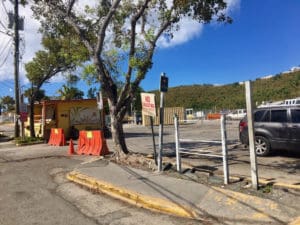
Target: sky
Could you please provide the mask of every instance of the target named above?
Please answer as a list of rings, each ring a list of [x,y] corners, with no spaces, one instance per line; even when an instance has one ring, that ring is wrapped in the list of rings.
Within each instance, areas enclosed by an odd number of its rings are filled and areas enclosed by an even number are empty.
[[[174,40],[168,43],[161,41],[154,57],[154,65],[140,85],[146,91],[155,90],[159,88],[160,73],[165,72],[169,78],[169,86],[172,87],[184,85],[205,84],[221,85],[251,80],[270,75],[274,75],[289,70],[293,67],[300,66],[300,0],[227,0],[228,4],[227,11],[233,20],[233,24],[220,24],[214,23],[202,25],[194,23],[188,20],[184,20],[181,25],[182,29],[174,35]],[[0,98],[6,95],[14,95],[13,45],[10,37],[6,35],[4,27],[7,23],[7,19],[4,7],[8,10],[12,8],[9,1],[1,1],[0,8]],[[31,87],[25,77],[24,64],[32,59],[36,50],[40,50],[40,36],[37,32],[40,23],[31,18],[31,13],[29,8],[20,7],[20,15],[25,16],[25,31],[21,33],[24,40],[21,45],[22,59],[20,67],[20,85],[23,90]],[[49,96],[57,95],[56,91],[63,83],[60,78],[43,87]],[[85,91],[87,87],[84,82],[80,82],[77,87]]]

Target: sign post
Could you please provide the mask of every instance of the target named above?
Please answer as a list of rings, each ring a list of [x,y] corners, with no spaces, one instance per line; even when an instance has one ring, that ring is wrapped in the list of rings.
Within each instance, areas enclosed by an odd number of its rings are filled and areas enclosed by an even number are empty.
[[[160,111],[159,134],[159,144],[158,163],[158,172],[161,172],[162,170],[162,160],[163,142],[163,134],[164,116],[164,93],[168,91],[168,78],[165,73],[163,73],[161,74],[160,85]]]
[[[143,115],[151,116],[150,117],[151,128],[152,134],[153,146],[153,150],[154,152],[153,157],[155,161],[156,166],[157,164],[157,155],[156,151],[155,138],[153,126],[153,117],[156,117],[156,113],[155,98],[155,94],[147,93],[141,93],[142,105],[142,109]]]

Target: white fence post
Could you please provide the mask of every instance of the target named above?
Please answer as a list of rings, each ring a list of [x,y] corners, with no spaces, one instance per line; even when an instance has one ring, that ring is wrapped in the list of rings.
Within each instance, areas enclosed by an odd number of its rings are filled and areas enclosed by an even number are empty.
[[[224,184],[229,184],[229,177],[228,160],[227,142],[226,127],[226,119],[224,114],[222,114],[221,117],[221,129],[222,147],[223,165],[224,180]]]
[[[174,119],[175,133],[175,137],[176,153],[176,158],[177,170],[180,174],[181,172],[181,162],[180,149],[179,136],[179,132],[178,117],[175,113],[174,115]]]
[[[252,86],[250,81],[245,81],[246,100],[247,112],[248,127],[249,143],[250,158],[251,170],[252,187],[257,190],[258,188],[258,178],[257,161],[255,149],[255,137],[254,132],[253,115],[252,96]]]

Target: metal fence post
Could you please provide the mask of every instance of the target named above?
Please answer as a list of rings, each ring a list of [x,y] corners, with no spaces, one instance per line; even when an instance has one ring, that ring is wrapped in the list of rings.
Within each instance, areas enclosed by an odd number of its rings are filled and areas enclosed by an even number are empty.
[[[180,150],[179,133],[178,117],[175,113],[174,115],[174,119],[175,133],[175,137],[176,153],[176,158],[177,170],[180,174],[181,172],[181,161]]]
[[[163,143],[163,132],[164,124],[164,92],[161,92],[160,97],[160,116],[159,133],[159,143],[158,160],[158,172],[161,172],[162,170],[162,161]]]
[[[228,160],[227,142],[226,127],[226,119],[224,114],[222,114],[221,117],[221,129],[222,147],[223,165],[224,180],[224,184],[226,184],[226,186],[229,182],[229,177]]]

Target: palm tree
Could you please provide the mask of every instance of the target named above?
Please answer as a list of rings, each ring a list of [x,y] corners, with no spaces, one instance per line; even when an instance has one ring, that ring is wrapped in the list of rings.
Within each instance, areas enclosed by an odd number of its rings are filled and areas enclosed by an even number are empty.
[[[60,95],[61,100],[65,100],[78,99],[83,99],[84,93],[83,91],[79,90],[79,89],[74,87],[70,87],[66,85],[63,85],[62,88],[57,91],[58,95],[59,93]]]

